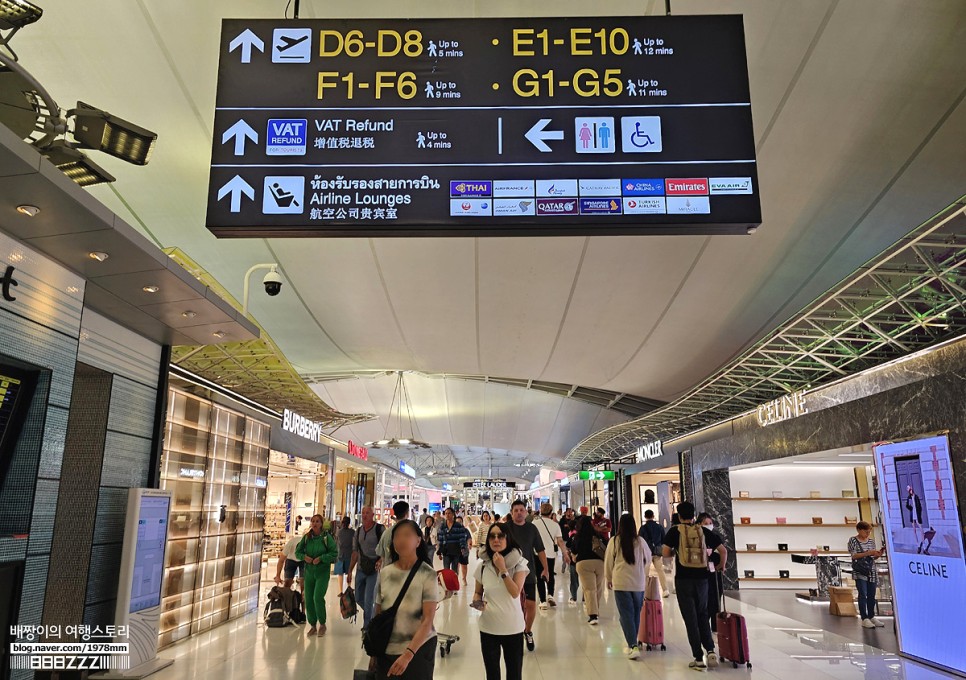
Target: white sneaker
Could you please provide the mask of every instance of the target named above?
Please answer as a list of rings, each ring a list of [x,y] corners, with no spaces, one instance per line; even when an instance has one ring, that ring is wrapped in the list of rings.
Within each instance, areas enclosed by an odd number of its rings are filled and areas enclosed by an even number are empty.
[[[548,605],[547,602],[540,602],[539,607],[539,609],[544,610],[548,609]]]
[[[548,596],[548,603],[550,607],[555,607],[557,606],[555,600],[552,596]]]
[[[868,619],[877,627],[884,627],[885,624],[876,618],[872,617],[874,618]]]
[[[865,628],[873,628],[876,626],[875,625],[871,619],[863,619],[861,623],[861,626]]]
[[[623,654],[628,657],[629,657],[632,651],[632,648],[628,647],[624,647],[623,650]]]
[[[671,593],[669,591],[665,591],[663,594],[663,598],[667,598],[669,597]]]
[[[718,658],[715,652],[712,651],[707,653],[707,657],[706,664],[709,669],[718,667]]]
[[[628,656],[629,659],[634,660],[638,659],[640,656],[640,648],[637,646],[631,648],[631,650]]]
[[[577,600],[573,598],[572,597],[569,601],[569,604],[572,606],[576,606],[577,604]]]

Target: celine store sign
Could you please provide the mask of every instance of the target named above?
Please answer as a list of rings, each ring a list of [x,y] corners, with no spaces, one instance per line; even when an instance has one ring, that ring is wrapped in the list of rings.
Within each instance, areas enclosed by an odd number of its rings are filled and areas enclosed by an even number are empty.
[[[807,405],[804,392],[798,391],[781,397],[765,404],[760,405],[757,410],[757,419],[760,425],[764,427],[792,419],[808,413]]]

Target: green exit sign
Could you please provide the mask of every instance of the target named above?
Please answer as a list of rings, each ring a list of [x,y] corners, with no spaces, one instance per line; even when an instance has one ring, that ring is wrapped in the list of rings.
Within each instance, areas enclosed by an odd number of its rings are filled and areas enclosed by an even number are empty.
[[[611,481],[615,480],[615,471],[606,470],[598,471],[585,471],[578,471],[578,479],[583,480],[596,480]]]

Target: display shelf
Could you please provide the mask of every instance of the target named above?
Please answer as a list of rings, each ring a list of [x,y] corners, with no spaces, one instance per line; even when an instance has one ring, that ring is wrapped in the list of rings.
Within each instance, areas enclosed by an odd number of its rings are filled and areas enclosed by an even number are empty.
[[[800,549],[780,550],[770,550],[735,550],[734,552],[738,554],[750,555],[759,554],[791,554],[795,553],[800,554],[810,554],[810,549],[798,550]],[[846,556],[850,553],[845,552],[829,551],[823,551],[821,550],[817,552],[818,555],[833,556]]]
[[[781,497],[777,498],[771,497],[759,497],[751,498],[733,497],[732,500],[744,502],[748,501],[765,502],[800,501],[823,502],[846,502],[853,503],[861,501],[865,501],[874,500],[869,498],[843,497],[825,497],[821,498],[801,497]]]
[[[824,523],[819,524],[809,523],[788,523],[784,524],[772,523],[738,523],[734,525],[735,529],[742,527],[810,527],[820,528],[824,527],[841,528],[854,528],[855,524],[844,524]],[[877,527],[877,524],[871,524],[872,527]]]

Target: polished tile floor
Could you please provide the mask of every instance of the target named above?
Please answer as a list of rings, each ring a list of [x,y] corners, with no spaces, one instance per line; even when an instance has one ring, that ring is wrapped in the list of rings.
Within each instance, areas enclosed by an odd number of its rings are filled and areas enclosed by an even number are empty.
[[[368,663],[360,644],[359,625],[341,620],[338,615],[337,582],[334,578],[329,591],[328,634],[322,638],[306,637],[302,628],[267,629],[255,613],[228,623],[163,651],[160,656],[176,660],[172,666],[150,677],[154,680],[206,680],[213,678],[273,680],[350,679],[354,668],[363,668]],[[650,651],[634,662],[622,656],[623,643],[612,595],[608,593],[602,606],[600,627],[589,627],[580,607],[567,605],[567,576],[557,578],[558,607],[539,612],[534,627],[536,651],[526,655],[524,673],[528,680],[611,680],[632,673],[639,678],[689,678],[696,672],[687,668],[690,658],[684,629],[673,596],[665,600],[667,652]],[[859,643],[730,598],[728,603],[747,617],[753,668],[733,670],[729,664],[711,672],[736,677],[750,673],[760,680],[799,678],[818,680],[862,678],[869,680],[903,679],[929,680],[952,677],[867,644]],[[478,614],[467,606],[472,592],[465,589],[439,606],[435,628],[462,636],[445,659],[436,658],[435,678],[441,680],[482,679],[480,647],[475,621]]]

